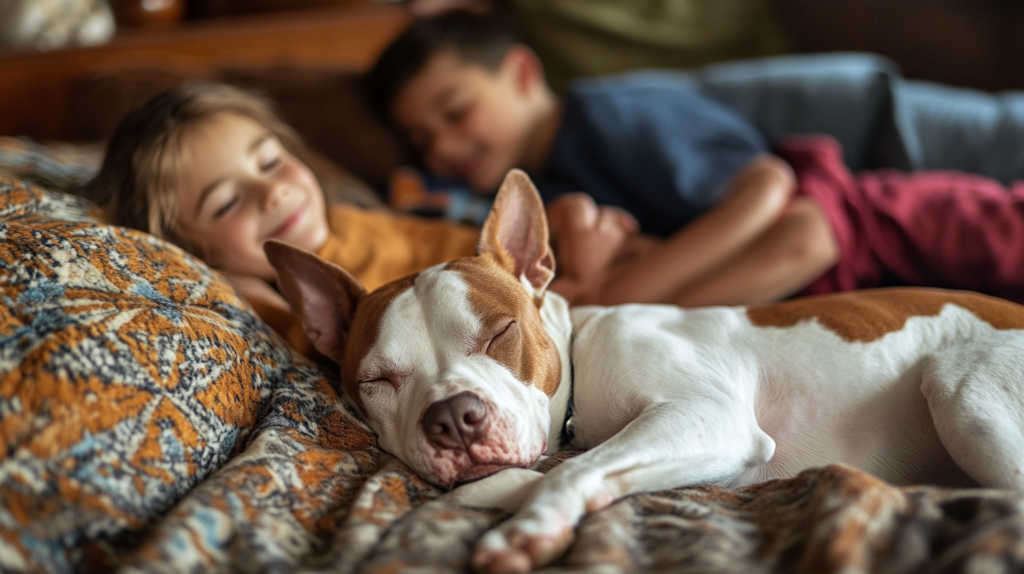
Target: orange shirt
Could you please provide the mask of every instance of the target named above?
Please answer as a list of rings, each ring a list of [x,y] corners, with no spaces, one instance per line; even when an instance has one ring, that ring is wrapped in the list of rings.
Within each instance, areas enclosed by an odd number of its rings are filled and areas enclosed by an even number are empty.
[[[327,212],[331,234],[317,254],[324,259],[340,266],[353,275],[370,291],[384,284],[449,260],[474,255],[479,232],[474,228],[445,221],[402,215],[382,210],[370,211],[347,205],[332,205]]]
[[[387,283],[449,260],[474,255],[479,234],[477,229],[447,221],[415,217],[382,210],[370,211],[348,205],[329,205],[328,218],[331,233],[317,254],[322,258],[340,266],[353,275],[370,291]],[[249,301],[257,314],[288,341],[297,350],[310,358],[316,354],[297,317],[266,301]]]

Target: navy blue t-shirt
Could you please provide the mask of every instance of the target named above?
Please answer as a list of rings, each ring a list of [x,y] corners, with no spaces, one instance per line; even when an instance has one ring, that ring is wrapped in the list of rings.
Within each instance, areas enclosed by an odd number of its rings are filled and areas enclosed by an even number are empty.
[[[757,155],[769,151],[768,143],[755,128],[731,109],[697,93],[691,82],[670,72],[642,72],[574,82],[566,94],[563,119],[544,170],[534,178],[545,202],[567,192],[582,191],[591,195],[597,203],[615,205],[627,210],[637,218],[643,232],[664,236],[675,232],[718,202],[726,184],[735,173]]]

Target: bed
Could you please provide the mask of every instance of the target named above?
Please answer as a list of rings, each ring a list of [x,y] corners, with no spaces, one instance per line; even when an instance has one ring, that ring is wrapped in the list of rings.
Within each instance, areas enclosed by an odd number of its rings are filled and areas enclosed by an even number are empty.
[[[180,249],[144,234],[100,223],[92,206],[69,192],[95,171],[101,149],[96,145],[41,144],[27,139],[0,138],[0,438],[0,571],[79,572],[464,572],[476,538],[508,516],[498,509],[459,507],[437,500],[442,493],[376,446],[373,435],[339,393],[334,369],[309,362],[284,343],[216,272]],[[744,488],[688,487],[627,497],[584,519],[568,552],[548,572],[1006,572],[1024,569],[1024,496],[995,490],[891,486],[852,468],[834,465]],[[562,453],[538,466],[545,471],[575,453]]]
[[[129,105],[182,78],[166,71],[136,72],[81,81],[74,89],[76,133],[91,144],[71,144],[0,137],[0,440],[0,572],[46,572],[466,572],[475,539],[507,516],[497,509],[458,507],[437,500],[442,493],[376,446],[373,435],[342,397],[332,367],[311,363],[284,343],[216,272],[188,254],[148,235],[102,224],[90,204],[70,193],[96,170],[102,150],[98,141]],[[568,552],[549,572],[1007,572],[1024,570],[1024,496],[1005,492],[892,486],[847,466],[835,465],[737,490],[689,487],[628,497],[584,519]],[[693,86],[736,107],[768,135],[826,130],[843,142],[850,167],[961,168],[1005,179],[1024,177],[1024,95],[990,95],[901,80],[895,67],[881,58],[850,54],[717,65],[692,74]],[[379,126],[368,123],[351,73],[275,67],[256,71],[224,70],[205,76],[264,91],[277,101],[283,116],[315,147],[377,187],[403,159],[401,148]],[[575,453],[561,453],[538,467],[545,471]]]

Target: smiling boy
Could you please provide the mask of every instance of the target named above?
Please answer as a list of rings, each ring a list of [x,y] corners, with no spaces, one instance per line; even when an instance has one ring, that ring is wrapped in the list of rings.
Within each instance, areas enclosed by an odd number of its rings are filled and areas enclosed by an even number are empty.
[[[532,175],[552,213],[552,235],[560,260],[590,267],[569,291],[571,303],[671,302],[685,306],[758,303],[791,296],[891,285],[917,285],[976,290],[1024,302],[1024,183],[1015,182],[1008,188],[991,179],[953,171],[923,171],[908,174],[891,170],[850,174],[837,141],[825,136],[782,139],[772,155],[761,133],[731,109],[698,94],[689,81],[671,73],[636,73],[575,82],[561,99],[546,86],[540,62],[529,48],[519,43],[497,16],[452,12],[416,21],[387,48],[367,78],[371,104],[405,135],[428,169],[440,175],[460,178],[480,192],[492,193],[507,170],[517,166]],[[635,217],[641,231],[603,226],[593,210],[594,202],[623,208]],[[571,244],[558,245],[559,225],[574,229]],[[577,208],[551,209],[565,198],[576,198]]]
[[[399,127],[432,173],[461,180],[479,191],[492,193],[510,168],[519,167],[530,173],[547,201],[567,191],[585,190],[600,204],[618,205],[637,217],[643,231],[664,236],[674,232],[721,198],[729,179],[755,157],[768,151],[768,145],[753,127],[730,110],[660,76],[625,76],[609,80],[576,82],[562,101],[554,95],[545,82],[542,67],[532,50],[518,42],[499,18],[459,12],[418,20],[386,50],[369,76],[371,100],[381,113]]]
[[[795,292],[831,266],[835,258],[834,240],[816,205],[804,198],[793,199],[792,175],[785,163],[767,155],[768,145],[755,129],[730,110],[658,75],[629,76],[575,83],[563,100],[555,96],[546,83],[539,60],[497,17],[453,12],[417,21],[386,49],[368,77],[370,99],[379,113],[398,127],[432,173],[462,180],[480,192],[493,192],[509,168],[520,167],[532,176],[547,203],[570,192],[584,191],[598,204],[620,207],[636,217],[641,233],[671,238],[662,242],[652,240],[623,242],[612,228],[591,227],[569,260],[584,260],[604,242],[620,242],[625,252],[604,261],[615,268],[589,272],[590,284],[578,286],[575,303],[672,302],[690,305],[776,299]],[[551,221],[556,238],[563,221]]]

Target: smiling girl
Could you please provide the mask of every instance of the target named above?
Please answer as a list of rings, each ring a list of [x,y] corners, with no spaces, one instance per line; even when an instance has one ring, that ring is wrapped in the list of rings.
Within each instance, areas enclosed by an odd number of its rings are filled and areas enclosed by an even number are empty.
[[[305,159],[312,156],[295,132],[275,115],[269,102],[249,93],[224,84],[190,84],[162,92],[122,119],[109,141],[101,169],[85,191],[100,206],[111,223],[144,231],[172,242],[197,255],[232,281],[263,319],[307,355],[312,351],[284,300],[272,286],[276,276],[263,251],[263,243],[272,237],[299,246],[345,268],[370,289],[447,260],[474,254],[478,233],[477,229],[442,221],[403,216],[381,209],[364,209],[352,204],[326,204],[320,182]]]

